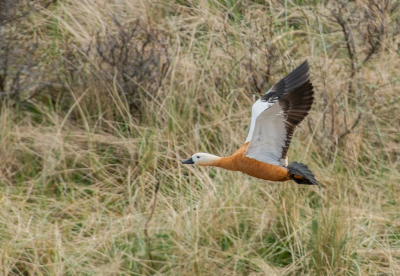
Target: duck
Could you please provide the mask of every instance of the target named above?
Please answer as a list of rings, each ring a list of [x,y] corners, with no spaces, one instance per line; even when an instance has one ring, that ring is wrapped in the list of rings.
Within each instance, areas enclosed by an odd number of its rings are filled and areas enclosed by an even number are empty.
[[[314,86],[310,80],[309,67],[308,61],[306,60],[269,89],[270,90],[253,104],[250,126],[248,135],[243,146],[230,156],[226,157],[222,157],[207,153],[200,152],[193,155],[181,163],[188,165],[216,167],[232,171],[239,171],[253,177],[270,181],[281,182],[293,180],[296,184],[318,185],[314,175],[306,164],[295,162],[289,163],[287,154],[295,129],[304,119],[309,113],[314,101]]]

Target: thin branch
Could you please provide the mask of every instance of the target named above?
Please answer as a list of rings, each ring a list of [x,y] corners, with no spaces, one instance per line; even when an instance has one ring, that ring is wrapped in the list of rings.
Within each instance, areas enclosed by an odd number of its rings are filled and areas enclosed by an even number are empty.
[[[362,117],[362,112],[360,112],[357,119],[356,119],[351,128],[346,130],[338,139],[339,142],[342,138],[343,138],[348,134],[352,132],[358,124],[360,121]]]
[[[335,19],[337,24],[341,27],[345,40],[346,46],[348,53],[350,61],[350,66],[351,72],[350,72],[348,88],[349,93],[353,93],[354,91],[353,84],[356,73],[357,68],[356,66],[357,62],[356,58],[355,47],[352,33],[348,23],[349,23],[349,18],[345,18],[343,17],[341,9],[339,7],[338,12],[332,11],[331,12],[332,15]]]
[[[257,81],[255,76],[255,72],[252,64],[252,57],[253,57],[252,53],[252,49],[250,49],[250,55],[249,62],[250,70],[252,77],[252,81],[253,79],[254,86],[259,94],[262,94],[263,90],[262,92],[261,90],[258,86]]]

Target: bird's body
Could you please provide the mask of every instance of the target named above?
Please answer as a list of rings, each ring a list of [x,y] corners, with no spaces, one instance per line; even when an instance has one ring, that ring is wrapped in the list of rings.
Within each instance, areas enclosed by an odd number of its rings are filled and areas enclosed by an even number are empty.
[[[255,102],[252,108],[252,115],[249,133],[244,145],[229,157],[220,157],[206,153],[196,153],[182,164],[193,164],[201,166],[212,166],[234,171],[240,171],[254,177],[266,180],[282,182],[283,181],[293,180],[299,184],[308,184],[317,185],[317,182],[311,172],[306,165],[295,162],[288,164],[287,154],[294,130],[308,114],[314,100],[314,96],[313,86],[309,79],[309,67],[307,61],[286,76],[276,84],[261,98]]]
[[[208,166],[220,167],[227,170],[236,171],[240,171],[251,176],[262,179],[266,180],[277,181],[285,181],[290,180],[289,170],[283,167],[274,165],[264,162],[259,161],[255,159],[247,157],[244,153],[249,143],[248,142],[235,152],[235,153],[228,157],[223,157],[214,161],[214,163]]]

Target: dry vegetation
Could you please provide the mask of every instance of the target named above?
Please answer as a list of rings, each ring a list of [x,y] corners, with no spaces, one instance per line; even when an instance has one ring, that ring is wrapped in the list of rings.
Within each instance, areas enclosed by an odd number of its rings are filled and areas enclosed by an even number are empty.
[[[26,1],[0,0],[0,275],[400,275],[400,118],[399,114],[400,88],[400,11],[399,2],[390,0],[321,1],[307,0],[214,0],[206,1],[88,0]],[[290,160],[307,163],[321,184],[317,187],[299,186],[294,183],[268,183],[236,172],[181,166],[180,161],[197,151],[205,151],[224,156],[231,154],[242,144],[247,134],[251,103],[285,74],[306,59],[310,62],[312,80],[316,87],[316,102],[310,115],[296,132],[289,154]],[[156,208],[148,222],[159,183]]]

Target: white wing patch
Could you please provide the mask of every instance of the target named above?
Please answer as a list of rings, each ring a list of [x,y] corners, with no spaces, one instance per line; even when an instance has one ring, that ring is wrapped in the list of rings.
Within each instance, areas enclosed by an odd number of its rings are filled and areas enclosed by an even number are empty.
[[[253,104],[252,109],[252,114],[250,128],[249,133],[246,139],[245,143],[249,142],[251,140],[254,130],[256,122],[257,117],[264,111],[273,105],[273,103],[271,103],[267,102],[260,99]]]
[[[259,100],[253,105],[252,116],[252,120],[249,135],[246,142],[250,141],[249,145],[244,153],[247,157],[271,164],[280,166],[282,165],[281,161],[282,151],[285,144],[286,137],[285,116],[279,104],[279,102],[273,103],[262,102]],[[260,112],[262,103],[263,106],[268,103],[268,107]],[[258,116],[254,117],[257,113]],[[254,119],[254,125],[252,124]]]

